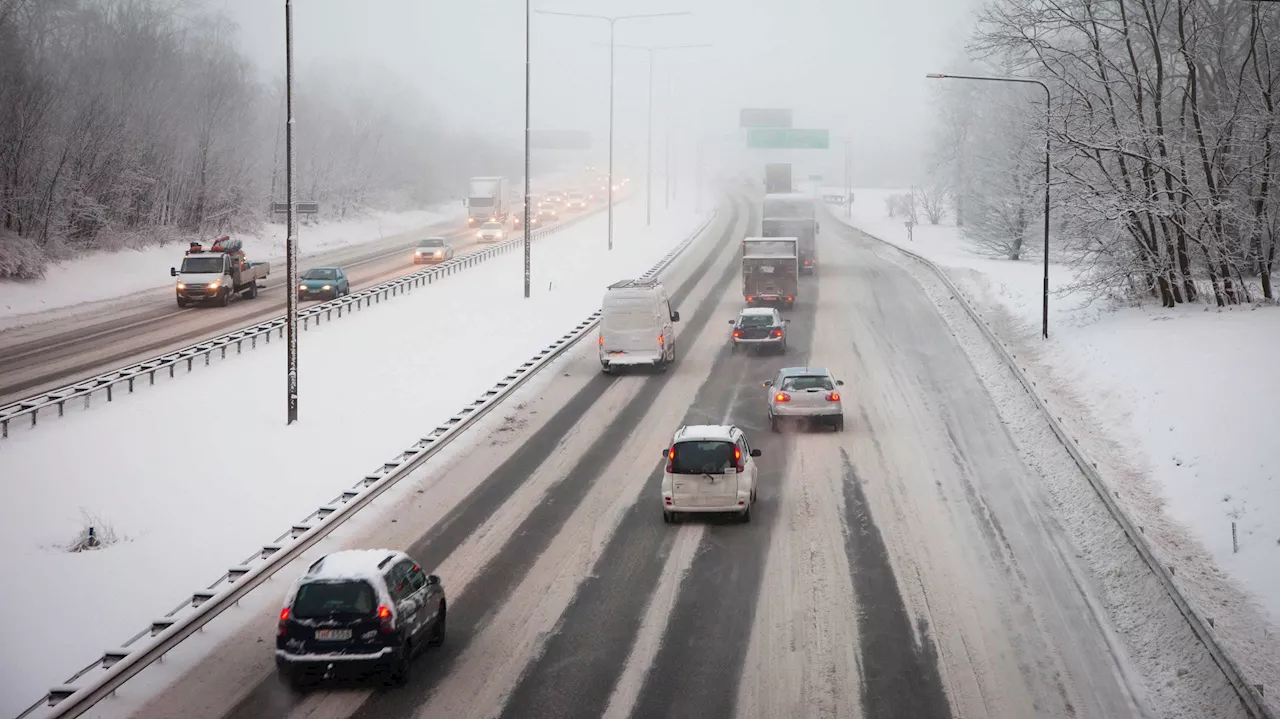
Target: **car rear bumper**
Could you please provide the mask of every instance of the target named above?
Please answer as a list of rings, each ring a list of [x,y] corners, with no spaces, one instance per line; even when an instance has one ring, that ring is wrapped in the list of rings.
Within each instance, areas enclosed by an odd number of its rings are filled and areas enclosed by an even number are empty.
[[[669,512],[678,513],[716,513],[737,512],[744,511],[747,507],[747,503],[751,500],[748,499],[736,500],[732,503],[719,504],[714,506],[688,506],[669,504],[664,504],[664,510]]]
[[[657,350],[638,350],[619,352],[615,354],[605,352],[600,352],[600,360],[603,366],[621,366],[650,365],[655,364],[662,359],[662,354]]]
[[[771,414],[776,417],[819,418],[835,418],[843,416],[842,406],[837,405],[831,408],[825,407],[786,407],[784,402],[771,408]]]
[[[294,654],[284,650],[276,649],[275,656],[277,666],[283,668],[300,669],[325,667],[331,664],[340,664],[346,666],[352,666],[374,664],[383,664],[397,657],[400,650],[394,647],[383,647],[372,653],[316,653]]]
[[[735,344],[746,345],[773,344],[781,344],[785,343],[785,337],[769,337],[767,338],[734,338],[733,341]]]

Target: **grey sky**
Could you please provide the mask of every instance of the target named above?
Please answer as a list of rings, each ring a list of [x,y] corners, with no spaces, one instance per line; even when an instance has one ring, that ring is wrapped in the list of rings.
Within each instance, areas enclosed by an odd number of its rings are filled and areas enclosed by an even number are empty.
[[[932,121],[926,72],[944,70],[962,48],[971,3],[967,0],[787,0],[534,0],[533,8],[599,14],[625,14],[690,10],[694,15],[619,22],[618,43],[645,45],[712,44],[712,48],[685,50],[660,56],[655,71],[655,138],[659,141],[667,119],[665,97],[670,73],[677,153],[691,152],[689,138],[735,132],[739,107],[790,107],[797,126],[829,128],[834,152],[796,154],[801,164],[838,172],[843,139],[852,139],[856,165],[875,170],[862,181],[921,180],[889,170],[901,167],[917,173]],[[317,62],[368,65],[401,75],[426,96],[448,124],[477,129],[517,144],[523,127],[524,5],[520,0],[435,1],[431,0],[300,0],[294,5],[298,65]],[[533,15],[533,127],[589,130],[597,134],[602,155],[608,114],[608,24],[600,21]],[[645,52],[619,49],[617,60],[617,149],[620,163],[642,163],[648,76]],[[245,51],[269,76],[283,71],[283,1],[206,0],[239,24]]]

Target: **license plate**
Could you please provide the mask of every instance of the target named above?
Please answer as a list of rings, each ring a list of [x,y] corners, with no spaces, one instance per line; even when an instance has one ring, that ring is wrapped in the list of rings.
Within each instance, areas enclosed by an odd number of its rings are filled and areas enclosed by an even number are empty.
[[[315,639],[319,641],[338,641],[349,640],[352,635],[351,629],[317,629],[315,633]]]
[[[761,266],[760,268],[761,272],[768,274],[772,274],[775,268],[772,266]]]
[[[617,356],[625,354],[625,352],[621,351],[609,351],[607,354],[610,356]]]

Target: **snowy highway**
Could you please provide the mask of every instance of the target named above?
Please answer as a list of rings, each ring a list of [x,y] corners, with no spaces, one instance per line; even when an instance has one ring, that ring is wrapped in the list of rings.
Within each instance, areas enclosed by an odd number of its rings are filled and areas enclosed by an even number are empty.
[[[175,306],[172,291],[139,293],[136,302],[122,310],[118,302],[102,303],[104,308],[66,318],[0,331],[0,405],[209,338],[281,314],[284,301],[285,266],[275,262],[257,300],[236,299],[226,308],[197,306],[183,309]],[[473,229],[459,230],[456,222],[403,233],[383,239],[301,258],[300,273],[313,266],[338,266],[347,269],[353,292],[426,268],[411,262],[410,251],[419,239],[436,233],[449,238],[459,256],[481,247]],[[181,248],[174,246],[174,265],[181,261]],[[305,249],[305,227],[302,245]]]
[[[1172,611],[1161,595],[1109,596],[1070,540],[1067,523],[1046,488],[1044,461],[1019,444],[974,362],[916,279],[855,231],[827,227],[819,238],[821,269],[801,286],[787,356],[730,353],[724,324],[741,308],[738,240],[759,230],[759,204],[739,201],[731,221],[704,236],[663,278],[683,319],[676,329],[680,358],[667,374],[602,375],[593,343],[584,342],[547,372],[552,375],[467,450],[426,466],[400,501],[369,507],[361,532],[342,537],[342,547],[400,547],[442,578],[450,599],[448,640],[416,661],[408,685],[394,690],[351,683],[294,695],[275,675],[272,653],[278,603],[287,585],[315,556],[307,555],[255,592],[256,600],[216,620],[207,639],[191,639],[172,654],[191,668],[150,698],[142,688],[168,682],[158,664],[94,710],[93,716],[191,717],[799,717],[1030,717],[1241,716],[1226,685],[1174,621],[1159,647],[1134,647],[1110,608],[1120,601],[1140,602],[1153,626]],[[750,524],[696,518],[664,525],[658,500],[659,454],[681,424],[734,423],[762,450],[760,501]],[[770,433],[762,383],[782,366],[825,366],[845,382],[846,430],[842,433]],[[1161,673],[1150,670],[1153,650],[1170,660]]]

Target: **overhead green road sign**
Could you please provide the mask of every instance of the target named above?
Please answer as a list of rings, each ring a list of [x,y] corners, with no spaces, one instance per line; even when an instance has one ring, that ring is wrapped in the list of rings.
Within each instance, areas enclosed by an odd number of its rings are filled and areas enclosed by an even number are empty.
[[[755,149],[829,149],[829,131],[825,129],[758,128],[748,128],[748,147]]]

